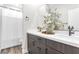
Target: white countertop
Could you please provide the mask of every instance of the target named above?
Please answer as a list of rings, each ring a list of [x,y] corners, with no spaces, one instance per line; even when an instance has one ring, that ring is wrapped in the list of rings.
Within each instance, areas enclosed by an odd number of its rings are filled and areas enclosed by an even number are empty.
[[[63,33],[62,32],[58,33],[57,32],[53,35],[52,34],[43,34],[44,33],[38,32],[38,31],[27,31],[27,33],[39,36],[47,39],[50,39],[50,40],[57,41],[57,42],[63,43],[68,45],[74,46],[79,48],[79,35],[72,35],[72,36],[68,36],[68,32],[63,32]],[[78,32],[77,34],[79,34]],[[63,34],[63,33],[65,33]],[[61,34],[62,33],[62,34]]]

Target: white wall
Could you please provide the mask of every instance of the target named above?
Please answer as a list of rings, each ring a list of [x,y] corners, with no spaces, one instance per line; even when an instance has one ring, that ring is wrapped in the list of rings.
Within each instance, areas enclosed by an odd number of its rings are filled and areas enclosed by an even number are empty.
[[[24,21],[24,35],[23,48],[23,54],[24,52],[28,52],[27,49],[27,37],[26,32],[29,30],[37,30],[37,25],[38,27],[41,23],[43,19],[44,14],[45,16],[46,10],[46,5],[31,5],[27,4],[29,5],[25,4],[27,5],[23,5],[23,20],[27,20],[28,21]],[[24,17],[28,16],[29,17],[29,21]]]
[[[45,15],[46,11],[45,7],[46,9],[46,6],[44,5],[24,5],[23,10],[23,17],[24,21],[26,18],[24,17],[28,16],[30,21],[25,21],[28,22],[27,25],[24,26],[28,29],[35,29],[36,30],[37,25],[40,24],[41,20],[42,20],[44,15]],[[28,25],[29,25],[29,26],[28,27]],[[25,30],[26,32],[26,29]]]

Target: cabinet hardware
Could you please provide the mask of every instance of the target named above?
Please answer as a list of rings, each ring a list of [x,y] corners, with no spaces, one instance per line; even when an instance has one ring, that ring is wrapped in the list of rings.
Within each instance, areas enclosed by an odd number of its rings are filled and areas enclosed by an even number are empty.
[[[39,37],[38,40],[41,40]]]
[[[33,43],[33,46],[35,46],[35,41],[31,42]]]
[[[47,47],[45,50],[45,54],[47,54],[47,49],[48,51]]]
[[[41,48],[39,47],[37,47],[40,54],[41,51]]]

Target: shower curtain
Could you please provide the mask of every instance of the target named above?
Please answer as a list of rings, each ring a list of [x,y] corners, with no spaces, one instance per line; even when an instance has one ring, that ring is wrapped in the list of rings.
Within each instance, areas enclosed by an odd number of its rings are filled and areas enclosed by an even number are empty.
[[[20,12],[8,9],[4,8],[2,8],[2,28],[1,41],[1,49],[7,48],[10,47],[21,44],[20,41],[21,40],[23,36],[21,35],[23,34],[22,31],[22,12]]]

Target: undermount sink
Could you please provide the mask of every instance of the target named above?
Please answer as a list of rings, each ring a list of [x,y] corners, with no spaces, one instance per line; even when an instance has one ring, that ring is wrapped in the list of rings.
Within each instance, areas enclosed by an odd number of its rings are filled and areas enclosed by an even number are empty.
[[[76,32],[70,36],[69,35],[68,31],[60,31],[62,32],[58,32],[54,35],[57,36],[62,37],[60,36],[65,37],[71,38],[74,37],[79,37],[79,32]]]

